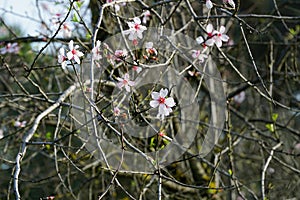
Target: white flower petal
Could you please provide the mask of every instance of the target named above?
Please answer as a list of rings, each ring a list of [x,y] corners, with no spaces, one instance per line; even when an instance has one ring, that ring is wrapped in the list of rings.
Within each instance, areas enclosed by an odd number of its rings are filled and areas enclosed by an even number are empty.
[[[208,24],[206,28],[207,33],[212,33],[213,29],[213,28],[212,24]]]
[[[196,42],[199,44],[201,44],[205,41],[204,40],[202,36],[200,36],[196,38]]]
[[[136,17],[133,19],[136,24],[141,24],[141,22],[140,18]]]
[[[206,3],[206,7],[209,9],[211,9],[213,6],[212,2],[209,0],[207,0]]]
[[[150,106],[154,108],[156,108],[159,104],[160,103],[156,100],[151,100],[150,102]]]
[[[159,104],[159,110],[158,111],[160,115],[165,115],[166,108],[165,104]]]
[[[80,64],[80,60],[78,56],[77,55],[73,55],[75,56],[73,57],[76,63],[79,64]]]
[[[129,79],[128,84],[130,86],[134,86],[135,84],[135,82],[134,81],[130,81]]]
[[[208,46],[213,46],[215,42],[215,39],[211,38],[209,39],[204,43]]]
[[[217,47],[221,47],[222,45],[222,40],[218,38],[215,40],[215,43]]]
[[[68,60],[72,60],[73,59],[73,55],[71,51],[70,50],[67,54],[67,56]]]
[[[172,107],[176,105],[176,104],[173,98],[172,97],[168,97],[170,98],[165,99],[165,103],[168,107]]]
[[[229,36],[228,36],[224,34],[222,34],[221,39],[222,41],[227,42],[229,40]]]
[[[136,33],[138,38],[142,39],[143,38],[142,31],[137,31]]]
[[[158,92],[152,92],[151,95],[152,99],[157,100],[159,99],[160,95]]]
[[[127,84],[125,84],[125,88],[127,92],[130,92],[130,86]]]
[[[81,51],[77,51],[76,54],[79,58],[80,57],[84,56],[84,55]]]
[[[163,98],[167,96],[168,92],[168,89],[163,89],[163,87],[160,91],[160,97],[164,97]]]
[[[220,31],[219,31],[221,34],[225,32],[225,28],[226,27],[222,26],[220,27]]]
[[[73,41],[72,39],[69,43],[69,48],[71,52],[73,49]]]
[[[119,82],[118,81],[117,85],[120,89],[124,86],[123,81],[123,80]]]

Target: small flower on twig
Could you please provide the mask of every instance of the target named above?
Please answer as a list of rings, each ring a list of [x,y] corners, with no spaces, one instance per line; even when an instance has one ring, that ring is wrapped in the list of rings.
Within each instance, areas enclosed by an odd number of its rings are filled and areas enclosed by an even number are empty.
[[[157,117],[163,120],[165,116],[169,116],[169,115],[172,111],[172,107],[176,106],[175,105],[175,102],[173,98],[171,97],[166,97],[168,93],[168,89],[163,89],[163,88],[159,91],[161,92],[152,92],[151,95],[153,100],[150,101],[150,106],[154,108],[158,107],[158,113]]]
[[[7,43],[4,48],[3,46],[0,50],[0,54],[12,53],[17,54],[19,52],[19,48],[18,43]]]
[[[213,6],[212,2],[210,1],[212,0],[206,0],[206,5],[207,9],[211,9]]]
[[[69,43],[69,50],[71,50],[67,53],[67,57],[70,61],[73,60],[78,64],[80,64],[80,56],[81,58],[84,54],[80,51],[78,50],[79,46],[77,45],[74,46],[73,41],[72,39]]]
[[[101,41],[98,40],[96,43],[96,45],[92,50],[92,51],[93,60],[100,61],[98,60],[102,59],[101,51],[100,49]]]
[[[212,24],[208,24],[206,28],[206,29],[208,36],[208,40],[204,43],[209,46],[213,46],[215,43],[217,47],[221,47],[222,45],[222,41],[225,42],[226,42],[230,39],[229,38],[225,33],[225,27],[223,26],[221,26],[219,31],[213,30],[213,28]]]
[[[141,21],[140,18],[136,17],[135,17],[132,22],[127,22],[128,26],[129,26],[129,30],[125,30],[124,33],[125,35],[129,34],[129,35],[128,39],[131,40],[142,39],[143,37],[142,33],[144,33],[142,32],[148,29],[145,26],[141,25]]]
[[[124,76],[124,78],[119,78],[118,76],[117,80],[119,81],[117,84],[117,86],[121,89],[123,87],[125,87],[125,90],[128,92],[130,92],[130,87],[134,86],[135,83],[129,79],[129,75],[127,72]]]
[[[59,50],[58,59],[58,63],[60,63],[62,68],[65,70],[67,65],[67,57],[65,56],[65,52],[63,48],[60,48]]]

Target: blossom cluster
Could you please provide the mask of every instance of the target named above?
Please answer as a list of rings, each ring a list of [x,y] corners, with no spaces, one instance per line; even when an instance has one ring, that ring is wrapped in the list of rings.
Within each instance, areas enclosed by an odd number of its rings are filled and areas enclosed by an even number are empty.
[[[223,3],[228,4],[233,8],[235,9],[235,4],[233,0],[223,0]],[[206,4],[207,9],[212,9],[213,8],[213,4],[211,0],[206,0],[205,6]]]
[[[134,58],[132,62],[125,61],[131,56],[126,48],[113,50],[105,43],[101,44],[101,41],[97,41],[91,52],[92,60],[96,62],[100,67],[100,62],[98,63],[104,56],[113,67],[116,64],[122,64],[123,61],[126,66],[131,62],[131,69],[139,74],[143,69],[138,65],[139,61]],[[224,42],[228,42],[229,38],[225,33],[225,26],[220,26],[219,30],[215,30],[212,24],[208,24],[206,27],[206,32],[207,36],[205,38],[201,36],[195,39],[200,49],[191,50],[193,58],[197,59],[202,64],[207,57],[208,47],[216,45],[217,47],[221,47]],[[167,88],[163,88],[158,92],[154,90],[151,94],[152,99],[149,104],[151,108],[158,108],[158,112],[157,116],[160,120],[164,120],[164,118],[172,113],[172,109],[176,104],[172,97],[167,97],[169,92]],[[81,64],[81,58],[85,54],[79,50],[79,46],[74,44],[73,39],[68,43],[69,49],[65,54],[65,48],[60,48],[58,56],[58,61],[61,65],[64,70],[69,63],[74,64]],[[123,32],[124,35],[128,35],[128,40],[132,41],[134,45],[138,44],[138,40],[143,39],[143,32],[147,30],[146,26],[142,25],[142,20],[138,17],[134,17],[132,21],[128,21],[127,24],[129,28]],[[131,92],[135,86],[135,82],[127,71],[120,77],[115,77],[117,87],[122,90],[123,89],[127,92]],[[142,57],[147,61],[154,61],[159,54],[152,41],[144,42],[145,53]],[[142,16],[144,16],[143,22],[145,25],[150,16],[150,12],[145,11]],[[118,109],[114,110],[114,116],[119,113]],[[198,75],[197,72],[189,72],[194,76]]]
[[[219,31],[215,30],[214,29],[212,24],[208,24],[206,27],[206,31],[207,35],[206,41],[202,36],[200,36],[197,38],[196,39],[197,44],[202,46],[202,49],[200,50],[192,50],[192,57],[199,60],[200,63],[203,63],[206,58],[208,57],[206,53],[208,48],[206,47],[216,45],[217,47],[221,47],[223,42],[228,42],[229,38],[228,35],[225,34],[225,27],[223,26],[220,27]]]
[[[169,116],[169,115],[172,111],[172,106],[173,108],[176,104],[173,98],[171,97],[167,97],[168,93],[168,89],[164,88],[162,88],[159,92],[155,92],[155,91],[151,93],[151,96],[153,100],[150,101],[150,106],[154,108],[158,107],[158,113],[157,117],[163,120],[165,116]]]
[[[75,63],[79,64],[81,63],[80,58],[85,55],[79,50],[79,46],[77,45],[74,46],[74,43],[72,39],[69,43],[69,50],[65,55],[65,51],[64,48],[60,48],[58,56],[58,61],[61,65],[63,69],[66,69],[67,63],[69,61],[75,61]]]
[[[0,48],[0,54],[3,54],[1,55],[9,53],[17,54],[19,52],[19,48],[18,43],[7,43],[4,47]]]

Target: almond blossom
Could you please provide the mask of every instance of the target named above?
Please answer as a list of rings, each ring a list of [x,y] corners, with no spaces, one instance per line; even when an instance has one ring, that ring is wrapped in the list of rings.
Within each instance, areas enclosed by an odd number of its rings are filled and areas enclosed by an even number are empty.
[[[211,9],[213,6],[212,2],[210,0],[206,0],[206,7],[209,9]]]
[[[233,97],[233,99],[237,104],[241,104],[246,98],[246,95],[244,91],[241,92]]]
[[[59,27],[59,25],[62,32],[63,36],[64,37],[68,38],[72,36],[72,29],[70,25],[66,22],[64,22],[60,27],[61,22],[63,20],[60,18],[64,17],[65,14],[58,12],[53,15],[51,20],[50,20],[52,24],[52,28],[55,32]]]
[[[8,43],[5,45],[6,46],[0,49],[0,54],[12,53],[16,53],[15,54],[19,52],[19,48],[18,43]]]
[[[165,116],[170,116],[168,115],[172,112],[172,108],[170,108],[175,106],[175,102],[173,98],[171,97],[166,97],[168,93],[168,89],[163,89],[163,88],[159,91],[161,92],[153,92],[152,91],[151,96],[153,100],[150,101],[150,106],[154,108],[158,107],[158,113],[157,117],[163,120]]]
[[[73,41],[72,39],[69,43],[69,50],[71,50],[67,53],[67,57],[69,60],[73,60],[78,64],[80,64],[80,56],[81,58],[84,54],[80,51],[78,50],[79,46],[77,45],[74,46]]]
[[[147,10],[141,15],[143,15],[143,19],[142,20],[143,24],[146,24],[147,22],[150,18],[151,14],[149,10]]]
[[[142,70],[142,68],[137,66],[138,65],[135,65],[131,68],[138,73],[140,73]]]
[[[124,33],[125,35],[129,34],[129,35],[128,39],[131,40],[142,39],[143,37],[142,33],[144,33],[142,32],[148,29],[145,26],[141,25],[141,21],[140,18],[136,17],[133,20],[133,22],[127,22],[128,26],[129,26],[129,30],[125,30]]]
[[[153,42],[148,42],[145,44],[146,50],[146,51],[148,54],[149,55],[153,56],[157,56],[157,51],[153,46]]]
[[[22,121],[22,122],[18,120],[17,119],[14,123],[14,126],[18,128],[24,128],[26,126],[27,122],[28,121]]]
[[[119,12],[121,7],[120,6],[119,4],[115,3],[114,6],[116,12]],[[106,3],[111,3],[115,1],[116,0],[107,0]],[[126,2],[124,2],[120,5],[125,6],[126,4]]]
[[[65,50],[62,48],[59,49],[58,60],[58,64],[59,62],[64,70],[65,70],[67,65],[67,57],[65,55]]]
[[[205,58],[209,57],[205,54],[204,55],[204,51],[198,50],[192,50],[192,57],[199,60],[199,63],[203,63],[205,59]]]
[[[197,38],[196,39],[197,44],[198,44],[202,45],[203,49],[201,50],[192,50],[192,57],[199,60],[200,63],[203,63],[205,59],[206,58],[208,57],[205,53],[207,49],[207,47],[204,42],[204,40],[202,36],[200,36]]]
[[[122,49],[124,50],[116,50],[114,55],[115,55],[117,61],[121,61],[119,60],[124,59],[127,57],[128,53],[126,49]]]
[[[121,89],[123,87],[125,87],[125,90],[128,92],[130,92],[130,87],[134,86],[135,83],[129,79],[129,75],[127,72],[124,76],[124,78],[119,78],[118,76],[117,80],[119,81],[117,84],[117,86]]]
[[[72,32],[71,28],[67,23],[63,23],[61,27],[61,29],[63,32],[63,37],[70,38],[72,36]]]
[[[101,43],[99,40],[96,42],[96,46],[92,49],[92,54],[93,60],[99,61],[98,60],[102,59],[102,57],[100,47]]]
[[[235,8],[235,4],[233,0],[223,0],[224,3],[228,3],[231,7]]]
[[[221,47],[222,45],[222,41],[225,42],[226,42],[230,39],[229,38],[224,32],[225,32],[225,27],[223,26],[221,26],[219,31],[213,30],[213,28],[212,24],[208,24],[206,28],[206,29],[208,36],[209,39],[204,43],[209,46],[213,46],[215,43],[217,47]]]
[[[121,111],[120,110],[118,107],[114,107],[113,111],[114,115],[115,116],[119,116]]]

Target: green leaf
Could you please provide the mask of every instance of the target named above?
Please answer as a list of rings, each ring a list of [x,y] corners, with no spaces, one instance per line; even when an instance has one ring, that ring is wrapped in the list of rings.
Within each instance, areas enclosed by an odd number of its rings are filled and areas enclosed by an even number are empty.
[[[88,40],[91,39],[92,35],[91,37],[91,34],[87,33],[86,36],[87,41]]]
[[[80,21],[76,13],[74,13],[72,20],[74,22],[80,22]]]
[[[76,3],[77,6],[80,10],[81,6],[82,8],[83,2],[79,1],[77,2]]]
[[[47,132],[46,135],[46,139],[49,140],[53,137],[52,136],[51,132]]]
[[[276,121],[278,117],[278,113],[274,113],[273,115],[272,113],[272,120],[275,122]]]
[[[271,132],[274,132],[275,131],[274,126],[274,124],[266,124],[266,128]]]

